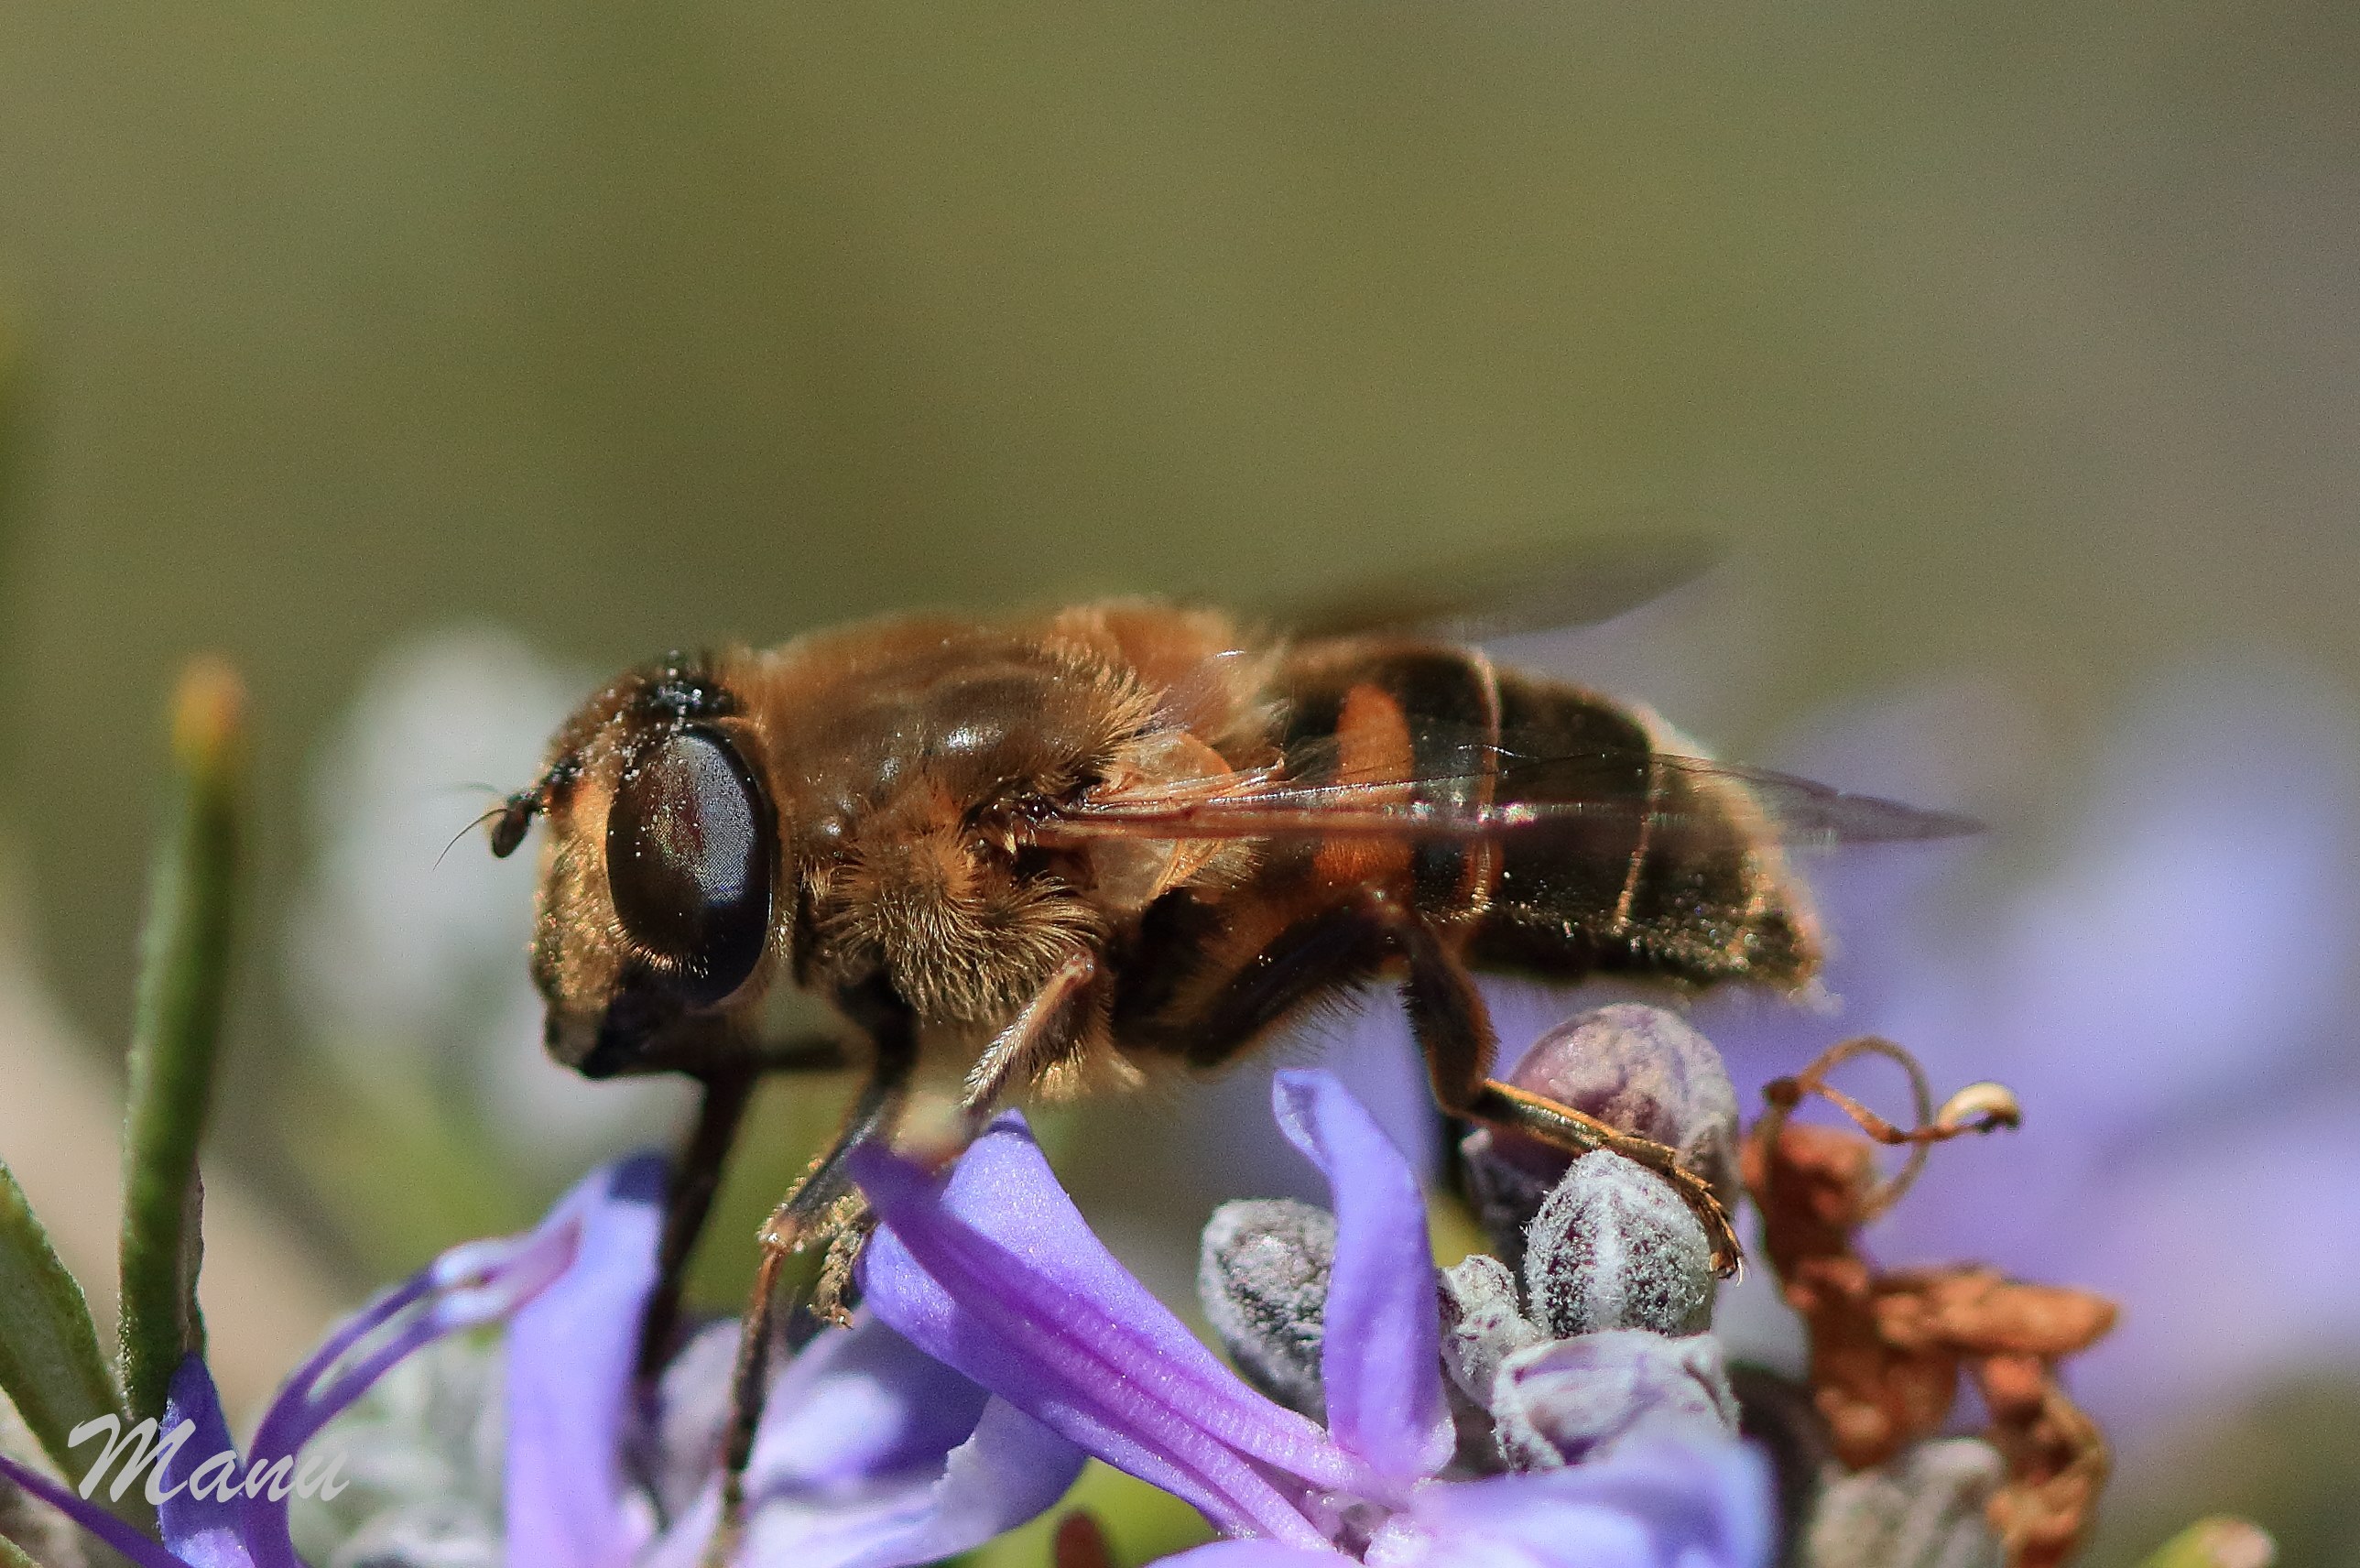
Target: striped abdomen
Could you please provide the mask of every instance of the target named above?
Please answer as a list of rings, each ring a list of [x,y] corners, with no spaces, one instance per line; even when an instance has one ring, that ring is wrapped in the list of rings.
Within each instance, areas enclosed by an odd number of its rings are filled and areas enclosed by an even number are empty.
[[[1792,987],[1815,970],[1819,952],[1806,899],[1743,784],[1661,762],[1688,748],[1653,716],[1577,687],[1498,671],[1475,649],[1351,645],[1306,650],[1294,663],[1291,745],[1330,733],[1342,768],[1382,769],[1371,776],[1459,779],[1447,786],[1411,786],[1420,798],[1510,806],[1519,802],[1579,802],[1595,814],[1488,839],[1430,839],[1408,847],[1409,884],[1421,916],[1463,936],[1465,957],[1477,967],[1571,976],[1599,970],[1651,972],[1699,983],[1740,978]]]
[[[1380,803],[1429,802],[1448,816],[1525,802],[1580,803],[1583,811],[1492,837],[1338,837],[1268,841],[1250,879],[1211,899],[1194,894],[1153,908],[1135,935],[1113,1023],[1121,1045],[1218,1062],[1308,1003],[1393,969],[1392,949],[1349,912],[1374,890],[1412,908],[1475,969],[1571,981],[1596,971],[1652,974],[1695,985],[1743,979],[1787,989],[1810,978],[1819,958],[1808,908],[1758,808],[1739,782],[1668,762],[1683,744],[1652,716],[1573,686],[1501,673],[1477,650],[1370,640],[1307,644],[1290,656],[1282,673],[1292,776],[1306,784],[1397,784]]]

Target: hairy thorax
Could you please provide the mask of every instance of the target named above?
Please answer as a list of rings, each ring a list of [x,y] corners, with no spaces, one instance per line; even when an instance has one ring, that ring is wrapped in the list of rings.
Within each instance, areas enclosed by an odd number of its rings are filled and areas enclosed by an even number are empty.
[[[1161,787],[1188,777],[1225,773],[1235,763],[1191,728],[1203,715],[1175,711],[1171,690],[1143,679],[1131,646],[1100,617],[1063,626],[989,628],[954,621],[915,620],[852,648],[832,639],[810,640],[763,656],[778,663],[755,688],[794,695],[756,718],[768,747],[794,883],[794,979],[804,987],[837,993],[881,974],[926,1025],[985,1030],[1005,1022],[1076,950],[1095,950],[1119,925],[1177,883],[1204,872],[1207,856],[1185,846],[1109,843],[1090,851],[1032,850],[1022,841],[1026,812],[1086,792]]]

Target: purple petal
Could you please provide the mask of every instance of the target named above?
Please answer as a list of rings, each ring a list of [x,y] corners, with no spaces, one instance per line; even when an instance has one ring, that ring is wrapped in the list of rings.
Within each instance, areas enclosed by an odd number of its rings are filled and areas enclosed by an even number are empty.
[[[434,1288],[432,1266],[378,1295],[333,1330],[329,1336],[284,1383],[256,1434],[256,1452],[290,1453],[367,1385],[339,1398],[343,1386],[351,1384],[355,1365],[351,1358],[366,1347],[362,1364],[383,1361],[387,1344],[400,1337],[405,1321],[419,1317],[418,1306]]]
[[[969,1439],[948,1453],[931,1477],[907,1478],[851,1498],[792,1496],[756,1503],[745,1560],[755,1563],[793,1563],[798,1568],[907,1568],[962,1553],[1038,1515],[1056,1502],[1077,1477],[1086,1457],[1081,1450],[1000,1399],[987,1402]]]
[[[49,1503],[84,1530],[100,1538],[139,1568],[209,1568],[202,1564],[191,1564],[94,1503],[82,1498],[49,1477],[0,1454],[0,1475],[29,1495]]]
[[[947,1454],[973,1435],[989,1397],[980,1386],[920,1350],[872,1314],[864,1313],[851,1329],[825,1332],[802,1351],[772,1387],[748,1468],[748,1495],[758,1502],[792,1493],[824,1497],[864,1482],[918,1471],[938,1475]]]
[[[945,1188],[912,1163],[869,1146],[854,1152],[853,1171],[886,1224],[866,1252],[861,1280],[873,1310],[913,1343],[1105,1461],[1194,1503],[1223,1529],[1324,1545],[1325,1538],[1295,1506],[1304,1482],[1355,1493],[1383,1489],[1379,1480],[1312,1423],[1248,1388],[1104,1250],[1073,1207],[1019,1119],[1005,1116],[961,1158]]]
[[[1685,1568],[1759,1568],[1769,1561],[1775,1540],[1768,1477],[1760,1458],[1741,1443],[1669,1444],[1628,1449],[1590,1464],[1538,1473],[1421,1487],[1415,1504],[1415,1522],[1433,1539],[1428,1559],[1437,1563],[1463,1562],[1483,1544],[1522,1548],[1538,1563],[1572,1568],[1653,1568],[1674,1563]]]
[[[647,1527],[641,1515],[627,1508],[619,1467],[620,1431],[630,1389],[641,1306],[653,1283],[662,1203],[662,1162],[642,1156],[595,1173],[563,1200],[543,1225],[578,1221],[582,1232],[572,1267],[515,1316],[509,1332],[507,1373],[506,1519],[511,1560],[542,1568],[611,1568],[629,1563],[645,1541]]]
[[[255,1434],[254,1459],[260,1465],[291,1454],[406,1356],[445,1334],[510,1314],[567,1272],[574,1261],[582,1235],[581,1194],[602,1175],[577,1190],[529,1234],[467,1243],[442,1253],[415,1277],[384,1294],[338,1328],[279,1392]],[[248,1534],[252,1536],[261,1516],[250,1503]]]
[[[595,1217],[609,1190],[652,1189],[660,1199],[661,1164],[650,1161],[621,1166],[583,1183],[530,1236],[464,1245],[442,1255],[419,1275],[382,1295],[335,1329],[281,1389],[258,1428],[248,1465],[232,1475],[240,1494],[224,1499],[210,1475],[206,1497],[194,1497],[187,1486],[218,1456],[236,1457],[210,1375],[200,1357],[189,1356],[174,1373],[162,1427],[168,1434],[185,1420],[191,1431],[161,1467],[159,1523],[174,1552],[167,1552],[83,1500],[3,1459],[0,1470],[142,1564],[182,1563],[189,1568],[303,1568],[289,1536],[286,1502],[294,1479],[294,1459],[300,1446],[405,1356],[441,1335],[514,1311],[567,1273],[583,1244],[585,1217]],[[264,1478],[259,1492],[243,1491],[248,1477]],[[651,1259],[654,1235],[650,1230],[640,1247]],[[636,1191],[628,1201],[644,1206],[649,1200]]]
[[[1501,1450],[1515,1470],[1533,1470],[1596,1462],[1626,1447],[1647,1445],[1670,1438],[1693,1442],[1722,1442],[1737,1437],[1739,1413],[1727,1382],[1720,1341],[1708,1334],[1671,1337],[1644,1330],[1613,1329],[1535,1344],[1507,1356],[1501,1365],[1489,1401]]]
[[[224,1516],[235,1506],[234,1530],[210,1511],[191,1515],[192,1541],[235,1541],[259,1568],[302,1568],[289,1534],[287,1500],[300,1449],[331,1420],[350,1406],[399,1361],[448,1332],[512,1311],[563,1275],[576,1257],[582,1226],[571,1198],[527,1236],[466,1244],[442,1254],[415,1277],[384,1294],[337,1329],[282,1388],[257,1431],[247,1475],[268,1475],[284,1461],[283,1479],[216,1511]],[[195,1413],[213,1399],[211,1382],[199,1366],[187,1393]],[[200,1427],[201,1458],[226,1444],[212,1444]],[[173,1387],[177,1397],[191,1369],[184,1365]],[[224,1568],[244,1559],[222,1559]],[[217,1405],[211,1419],[219,1427]]]
[[[1454,1441],[1441,1380],[1437,1291],[1423,1199],[1415,1173],[1366,1110],[1327,1071],[1286,1070],[1273,1080],[1273,1112],[1284,1135],[1317,1167],[1329,1184],[1338,1226],[1332,1278],[1326,1306],[1322,1356],[1328,1430],[1338,1443],[1396,1483],[1433,1475],[1450,1456]]]
[[[237,1495],[224,1500],[217,1496],[219,1483],[209,1476],[206,1496],[198,1497],[189,1485],[194,1472],[219,1455],[236,1453],[214,1386],[202,1357],[192,1354],[183,1359],[171,1379],[161,1430],[168,1433],[187,1420],[191,1430],[163,1466],[159,1490],[167,1494],[158,1507],[159,1530],[171,1550],[196,1568],[254,1568],[255,1557],[246,1542],[245,1499]],[[280,1552],[269,1554],[281,1563],[296,1561],[285,1530],[282,1508],[279,1538]]]
[[[1353,1560],[1334,1547],[1324,1550],[1301,1548],[1260,1540],[1235,1540],[1212,1542],[1157,1560],[1154,1568],[1334,1568]]]

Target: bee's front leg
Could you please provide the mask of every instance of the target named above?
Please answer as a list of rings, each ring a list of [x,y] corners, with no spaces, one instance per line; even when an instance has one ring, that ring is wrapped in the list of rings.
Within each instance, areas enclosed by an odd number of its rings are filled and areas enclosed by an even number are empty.
[[[701,1073],[699,1111],[674,1159],[668,1180],[656,1281],[643,1310],[635,1371],[644,1398],[675,1348],[687,1266],[702,1231],[758,1076],[754,1071],[742,1069]]]
[[[860,1203],[846,1169],[851,1149],[871,1137],[889,1135],[901,1113],[916,1061],[915,1025],[898,1000],[880,985],[858,997],[840,999],[847,1012],[868,1029],[873,1045],[870,1072],[835,1138],[767,1221],[759,1236],[761,1252],[733,1371],[731,1409],[722,1448],[722,1512],[705,1561],[716,1568],[735,1553],[744,1525],[744,1476],[769,1391],[770,1350],[796,1304],[780,1288],[787,1259],[816,1245],[830,1244],[846,1227],[857,1224]]]
[[[774,1073],[822,1072],[839,1069],[847,1064],[844,1046],[829,1036],[808,1036],[788,1041],[694,1073],[700,1084],[699,1111],[673,1161],[667,1188],[657,1279],[644,1310],[636,1367],[643,1389],[650,1384],[675,1349],[687,1266],[705,1225],[744,1114],[759,1078]]]

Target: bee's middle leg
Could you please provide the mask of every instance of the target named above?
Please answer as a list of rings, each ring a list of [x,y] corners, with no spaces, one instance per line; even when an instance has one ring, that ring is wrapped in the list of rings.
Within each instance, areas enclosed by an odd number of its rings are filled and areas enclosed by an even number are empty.
[[[986,1047],[963,1084],[959,1105],[967,1138],[978,1136],[997,1107],[1011,1094],[1071,1058],[1084,1045],[1104,1005],[1101,964],[1087,951],[1076,951],[1061,963],[1024,1008]]]
[[[1638,1162],[1670,1182],[1704,1224],[1718,1270],[1733,1272],[1741,1254],[1728,1217],[1706,1183],[1678,1164],[1677,1151],[1491,1077],[1497,1040],[1484,1000],[1455,950],[1397,892],[1369,887],[1351,899],[1309,915],[1251,954],[1232,954],[1233,973],[1199,1008],[1155,1022],[1154,1030],[1191,1059],[1216,1064],[1320,996],[1376,977],[1395,965],[1406,968],[1402,997],[1437,1102],[1453,1115],[1511,1128],[1576,1155],[1605,1148]]]

